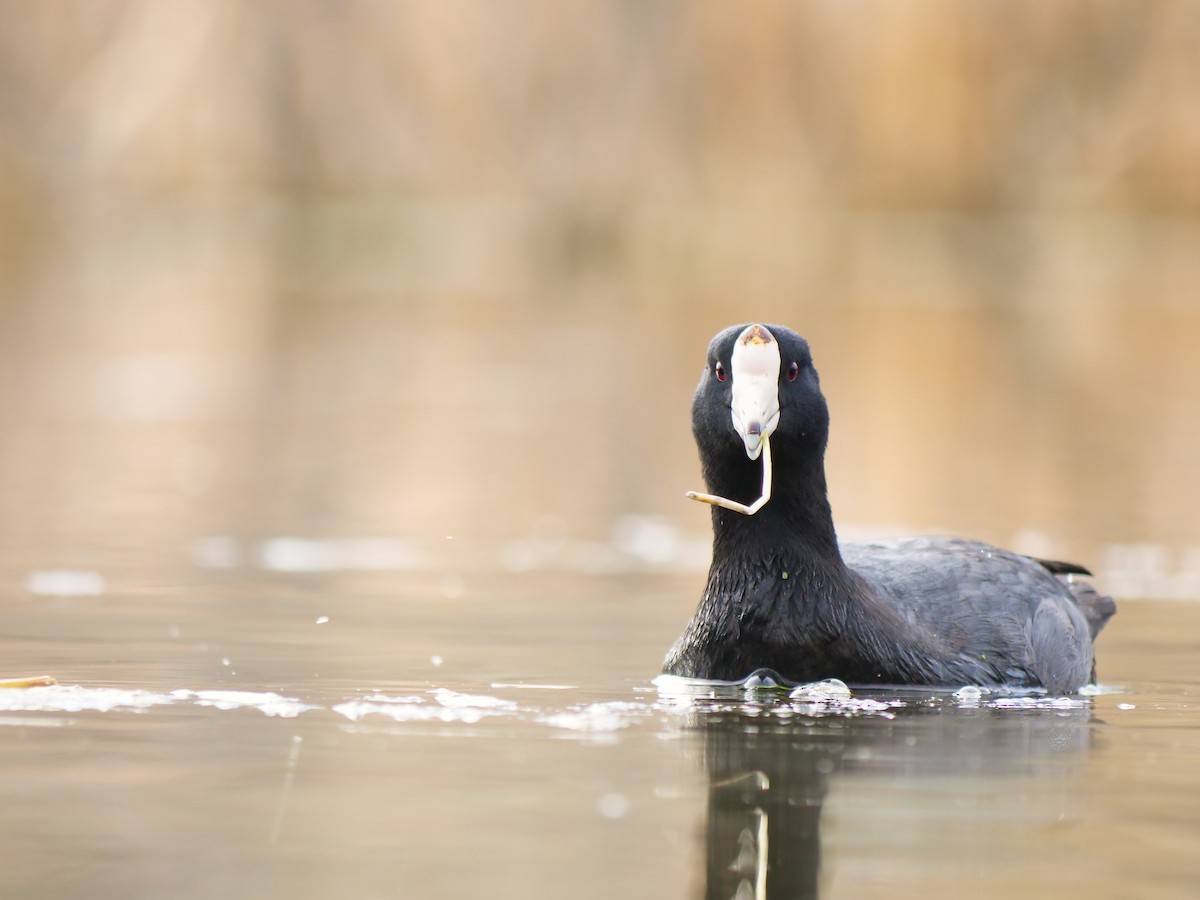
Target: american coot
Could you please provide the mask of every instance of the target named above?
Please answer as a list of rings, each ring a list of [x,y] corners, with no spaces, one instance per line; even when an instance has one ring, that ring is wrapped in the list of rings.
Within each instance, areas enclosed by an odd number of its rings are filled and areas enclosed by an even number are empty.
[[[713,553],[707,584],[696,613],[664,661],[666,674],[734,682],[764,668],[796,683],[834,677],[853,684],[1043,688],[1051,694],[1074,693],[1094,678],[1093,640],[1116,606],[1075,575],[1091,574],[1078,565],[1026,557],[979,542],[950,538],[924,538],[874,543],[838,543],[829,506],[823,460],[830,420],[806,340],[785,327],[754,324],[728,328],[713,338],[692,408],[693,429],[709,494],[688,494],[712,505]]]

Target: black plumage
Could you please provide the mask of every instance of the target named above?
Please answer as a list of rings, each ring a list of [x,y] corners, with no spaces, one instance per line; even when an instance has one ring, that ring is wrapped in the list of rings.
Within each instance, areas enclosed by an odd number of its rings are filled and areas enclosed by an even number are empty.
[[[827,495],[823,460],[830,418],[806,340],[784,327],[764,326],[779,346],[778,423],[770,437],[774,486],[770,500],[753,516],[713,506],[713,557],[706,587],[694,617],[667,656],[663,669],[668,674],[734,681],[765,667],[796,683],[835,677],[852,684],[951,686],[972,685],[1042,688],[1053,694],[1074,693],[1094,678],[1093,640],[1116,606],[1076,576],[1087,571],[1073,564],[1026,557],[982,543],[951,538],[925,538],[875,543],[838,543]],[[762,483],[762,459],[750,459],[731,417],[731,352],[748,326],[735,326],[714,337],[692,408],[693,429],[709,493],[748,505],[758,497]]]

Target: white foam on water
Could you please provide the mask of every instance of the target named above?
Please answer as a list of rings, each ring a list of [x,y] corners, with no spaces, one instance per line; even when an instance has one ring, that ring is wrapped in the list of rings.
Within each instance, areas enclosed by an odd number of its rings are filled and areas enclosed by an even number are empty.
[[[420,549],[410,541],[392,538],[357,538],[321,539],[287,536],[266,539],[258,548],[257,561],[260,568],[274,571],[294,573],[314,573],[340,571],[399,571],[419,568],[424,560]]]
[[[663,676],[655,680],[658,696],[652,700],[616,700],[558,705],[521,702],[485,693],[472,693],[441,687],[406,695],[390,695],[374,692],[325,705],[271,692],[218,689],[178,689],[168,692],[126,688],[55,685],[0,690],[0,713],[144,712],[159,706],[191,706],[227,712],[250,708],[268,717],[295,718],[303,714],[331,712],[354,723],[377,718],[392,723],[435,723],[473,725],[489,718],[517,716],[545,726],[562,735],[602,741],[616,740],[619,732],[648,717],[703,714],[715,703],[718,710],[741,709],[748,715],[803,716],[865,716],[894,717],[897,709],[914,702],[924,704],[945,702],[996,709],[1069,711],[1088,708],[1095,693],[1121,693],[1120,689],[1102,688],[1071,697],[996,695],[987,689],[965,688],[936,696],[890,697],[875,691],[872,696],[857,696],[843,683],[834,679],[795,687],[789,692],[772,688],[764,701],[762,689]],[[63,726],[76,724],[77,719],[36,715],[0,715],[0,726]],[[571,685],[498,683],[492,689],[571,690]]]
[[[839,679],[828,679],[798,686],[789,693],[789,699],[816,702],[822,702],[848,700],[852,695],[850,688]]]
[[[660,674],[652,680],[652,684],[662,693],[670,695],[696,693],[695,688],[706,686],[711,683],[674,675],[666,674]]]
[[[549,690],[568,690],[575,689],[575,685],[544,683],[494,682],[489,686],[494,689]]]
[[[619,701],[593,703],[540,717],[538,721],[553,727],[581,733],[612,733],[631,725],[635,719],[647,713],[649,708],[642,704]]]
[[[321,707],[305,703],[295,698],[287,697],[271,692],[258,692],[223,690],[202,690],[198,691],[175,691],[171,695],[184,699],[190,699],[195,705],[214,707],[221,710],[228,710],[248,708],[255,709],[269,716],[275,716],[283,718],[293,718],[306,711],[318,709]]]
[[[1097,696],[1128,693],[1127,687],[1118,685],[1090,684],[1080,688],[1079,694],[1083,696]]]
[[[428,703],[423,697],[392,698],[383,696],[373,696],[367,699],[347,701],[333,706],[332,711],[354,722],[359,722],[370,716],[385,717],[397,722],[437,722],[474,724],[488,717],[505,715],[509,710],[505,708],[471,705],[460,700],[453,701],[453,705],[441,705]]]
[[[445,688],[437,688],[430,692],[435,700],[444,707],[453,708],[503,709],[516,710],[518,705],[513,701],[488,695],[480,695],[463,693]]]
[[[1051,709],[1066,710],[1087,708],[1090,704],[1090,699],[1078,697],[1053,697],[1017,696],[1015,697],[1001,697],[987,702],[986,706],[997,709]]]
[[[176,700],[170,695],[137,689],[133,690],[114,688],[92,688],[75,685],[51,685],[36,687],[0,690],[0,711],[54,711],[58,712],[101,711],[143,711],[152,707],[171,704]]]
[[[81,570],[36,570],[28,573],[25,580],[25,588],[31,594],[39,596],[68,597],[101,596],[105,591],[105,583],[103,578],[98,572]]]
[[[357,722],[369,715],[381,715],[400,721],[420,720],[421,713],[408,713],[409,709],[421,709],[425,701],[421,696],[389,696],[381,694],[375,694],[365,699],[350,700],[331,706],[332,711],[353,721]]]
[[[884,701],[867,698],[851,697],[842,698],[830,697],[818,699],[793,699],[791,709],[797,713],[812,716],[877,716],[883,718],[894,718],[896,714],[893,710],[906,705],[906,701],[897,699]]]
[[[321,708],[270,692],[207,690],[195,691],[180,689],[165,693],[144,690],[106,687],[85,687],[77,685],[53,685],[29,688],[0,690],[0,711],[51,712],[142,712],[153,707],[188,704],[225,710],[253,708],[269,716],[294,717],[303,712]],[[11,720],[0,724],[18,724]]]
[[[739,681],[724,681],[663,674],[656,677],[651,682],[656,688],[661,699],[679,705],[686,705],[696,700],[713,699],[735,699],[742,698],[753,692],[786,690],[789,686],[766,669]]]
[[[370,716],[382,716],[398,722],[455,722],[474,724],[485,718],[516,713],[521,708],[514,701],[483,694],[470,694],[446,688],[437,688],[422,696],[411,696],[392,697],[380,694],[336,704],[331,708],[334,712],[356,722]]]

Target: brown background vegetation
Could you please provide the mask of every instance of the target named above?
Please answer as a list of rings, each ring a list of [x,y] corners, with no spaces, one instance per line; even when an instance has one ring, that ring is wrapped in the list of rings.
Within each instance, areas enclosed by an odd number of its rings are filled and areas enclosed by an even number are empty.
[[[1105,544],[1155,544],[1166,568],[1187,566],[1200,498],[1200,302],[1200,10],[1192,3],[484,3],[156,2],[2,4],[0,9],[0,527],[21,555],[108,544],[173,548],[204,534],[387,534],[432,541],[447,534],[490,541],[550,528],[595,537],[628,513],[660,515],[702,538],[707,518],[680,498],[698,479],[686,413],[704,345],[716,329],[741,320],[781,321],[810,336],[832,407],[831,484],[842,528],[948,530],[1096,559]]]

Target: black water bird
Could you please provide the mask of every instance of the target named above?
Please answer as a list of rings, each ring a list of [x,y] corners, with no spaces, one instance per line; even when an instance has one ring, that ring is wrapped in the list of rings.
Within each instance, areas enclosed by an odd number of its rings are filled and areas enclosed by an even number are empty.
[[[806,340],[785,327],[752,324],[727,328],[712,340],[692,408],[693,429],[709,494],[688,495],[712,504],[713,552],[706,588],[693,619],[665,658],[664,673],[735,682],[760,669],[770,669],[792,683],[834,678],[856,685],[999,686],[1038,689],[1057,695],[1076,692],[1095,678],[1093,639],[1115,610],[1115,603],[1075,576],[1091,574],[1078,565],[1023,556],[980,542],[951,538],[924,538],[872,543],[838,543],[828,500],[823,462],[830,418]]]

